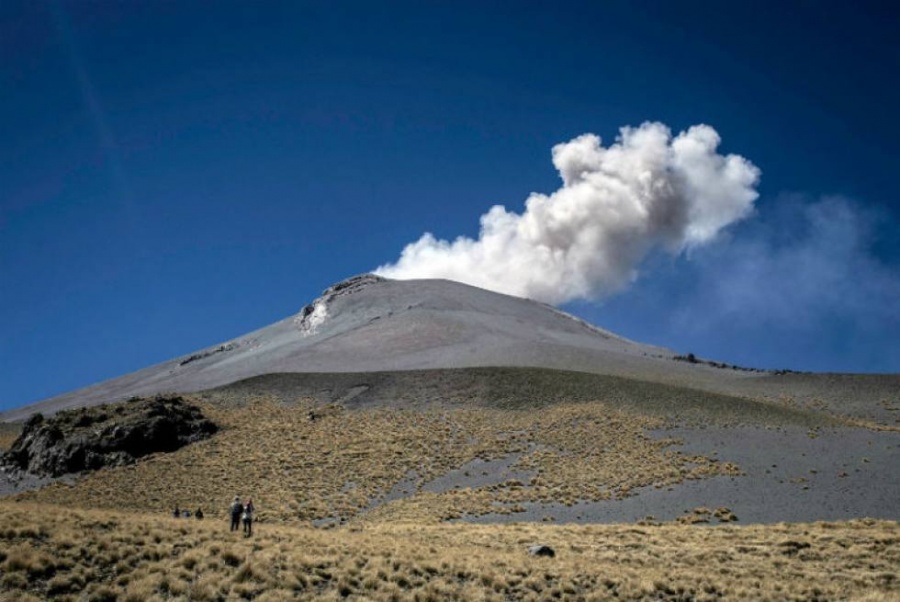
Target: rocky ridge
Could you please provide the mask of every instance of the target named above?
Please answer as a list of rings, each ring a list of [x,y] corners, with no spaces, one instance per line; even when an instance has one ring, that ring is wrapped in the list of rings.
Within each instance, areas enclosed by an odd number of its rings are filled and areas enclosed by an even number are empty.
[[[0,464],[7,473],[23,472],[30,475],[56,477],[111,466],[129,464],[148,454],[173,451],[191,443],[207,438],[219,429],[215,424],[203,416],[199,408],[184,401],[183,397],[159,395],[151,398],[135,398],[121,403],[109,404],[64,411],[46,419],[41,413],[33,414],[25,424],[21,434],[6,454],[0,455]]]

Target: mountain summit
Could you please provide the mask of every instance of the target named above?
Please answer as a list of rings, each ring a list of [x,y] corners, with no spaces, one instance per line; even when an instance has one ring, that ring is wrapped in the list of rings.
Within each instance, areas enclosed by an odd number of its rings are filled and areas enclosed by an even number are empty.
[[[391,280],[367,273],[338,282],[294,315],[243,336],[125,375],[2,414],[0,420],[21,420],[36,410],[48,414],[67,408],[85,406],[165,392],[189,393],[217,387],[252,377],[281,373],[361,373],[491,367],[539,368],[581,372],[760,399],[789,395],[799,400],[823,400],[851,414],[855,404],[860,405],[858,415],[872,416],[872,400],[889,393],[897,378],[881,379],[839,375],[799,375],[733,369],[720,364],[679,357],[669,350],[630,341],[542,303],[497,293],[448,280]],[[843,392],[855,391],[851,403]]]
[[[360,372],[495,366],[526,366],[621,374],[644,373],[639,364],[672,357],[671,351],[634,343],[549,306],[446,280],[391,280],[366,273],[335,284],[297,314],[243,336],[138,371],[7,413],[5,420],[16,420],[33,411],[53,412],[60,409],[120,400],[134,395],[148,395],[164,391],[193,392],[268,373],[303,372]]]

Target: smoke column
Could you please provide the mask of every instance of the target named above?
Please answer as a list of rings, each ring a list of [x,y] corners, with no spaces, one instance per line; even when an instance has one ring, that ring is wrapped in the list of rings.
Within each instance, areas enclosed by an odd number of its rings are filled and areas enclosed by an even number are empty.
[[[404,248],[397,263],[381,265],[375,273],[393,279],[445,278],[512,295],[558,304],[577,299],[598,299],[626,288],[637,276],[638,265],[656,247],[675,254],[713,240],[722,229],[748,215],[758,194],[755,189],[761,171],[742,156],[717,154],[720,137],[712,127],[698,124],[674,137],[664,124],[647,122],[636,128],[623,127],[615,143],[603,148],[600,137],[588,133],[552,148],[552,160],[562,179],[562,187],[549,195],[532,193],[526,201],[522,215],[497,204],[481,217],[479,239],[460,237],[453,241],[439,240],[429,233]]]

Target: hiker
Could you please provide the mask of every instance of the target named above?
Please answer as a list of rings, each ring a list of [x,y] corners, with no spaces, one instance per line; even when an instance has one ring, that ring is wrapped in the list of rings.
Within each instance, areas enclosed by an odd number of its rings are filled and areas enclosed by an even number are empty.
[[[196,518],[196,519],[200,520],[203,519],[204,515],[201,507],[198,507],[198,508],[194,514]]]
[[[243,509],[243,505],[241,504],[239,496],[235,496],[233,501],[229,509],[231,517],[231,531],[238,530]]]
[[[255,509],[252,499],[248,499],[246,504],[244,505],[242,517],[243,523],[243,532],[248,536],[252,535],[252,529],[253,513]]]
[[[175,518],[179,518],[181,514],[181,513],[177,504],[176,504],[173,511],[173,517]]]

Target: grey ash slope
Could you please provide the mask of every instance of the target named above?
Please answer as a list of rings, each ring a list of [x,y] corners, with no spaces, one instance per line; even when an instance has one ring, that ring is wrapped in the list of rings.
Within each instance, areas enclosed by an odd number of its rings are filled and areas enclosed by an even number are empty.
[[[442,408],[482,406],[515,411],[539,410],[549,404],[603,401],[635,414],[663,416],[673,428],[656,435],[681,439],[684,451],[737,462],[744,474],[693,481],[664,489],[647,488],[622,501],[533,504],[513,519],[539,521],[548,516],[560,521],[597,522],[634,521],[650,514],[668,521],[697,506],[732,508],[742,521],[831,520],[869,516],[896,520],[900,483],[895,470],[900,452],[900,375],[782,374],[736,370],[675,360],[672,351],[628,341],[542,304],[441,280],[389,281],[365,275],[335,285],[299,313],[248,335],[0,416],[4,420],[21,420],[36,410],[45,413],[163,391],[199,392],[212,402],[239,403],[256,394],[269,394],[288,402],[303,397],[353,408],[438,406]],[[446,489],[473,486],[465,464],[440,477],[435,483]],[[504,458],[489,466],[502,477],[515,458]],[[863,418],[871,428],[851,428],[841,414]],[[7,488],[9,493],[42,484],[15,482]],[[509,520],[502,514],[481,517],[489,522]]]
[[[192,392],[263,374],[285,372],[360,372],[509,365],[584,369],[608,364],[611,371],[619,373],[629,364],[619,356],[642,358],[644,354],[672,356],[667,351],[630,342],[542,304],[443,280],[392,281],[365,274],[334,285],[298,314],[236,339],[5,414],[5,420],[16,420],[33,411],[49,412],[164,391]]]
[[[280,373],[356,373],[488,367],[533,367],[592,373],[745,397],[772,399],[797,392],[799,402],[815,399],[843,412],[871,417],[876,400],[890,397],[900,383],[896,377],[841,377],[838,387],[821,375],[774,375],[740,371],[675,361],[672,351],[629,341],[543,304],[444,280],[391,281],[365,274],[334,285],[298,314],[234,340],[4,414],[2,420],[20,420],[36,410],[44,413],[166,391],[195,392],[262,375]],[[856,392],[852,401],[842,391]]]

